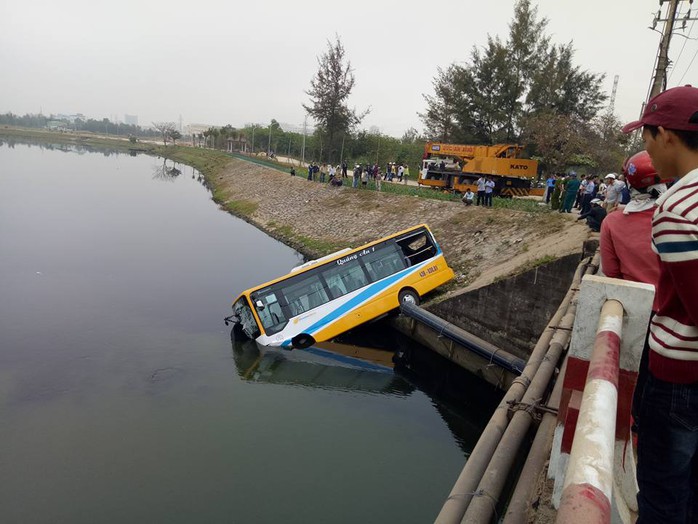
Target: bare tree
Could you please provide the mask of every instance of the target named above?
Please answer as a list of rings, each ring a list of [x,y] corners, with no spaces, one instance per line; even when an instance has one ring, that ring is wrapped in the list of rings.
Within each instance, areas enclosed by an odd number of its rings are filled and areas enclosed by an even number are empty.
[[[153,126],[160,134],[163,140],[164,145],[167,145],[167,141],[171,139],[173,134],[176,130],[176,126],[174,122],[152,122]]]

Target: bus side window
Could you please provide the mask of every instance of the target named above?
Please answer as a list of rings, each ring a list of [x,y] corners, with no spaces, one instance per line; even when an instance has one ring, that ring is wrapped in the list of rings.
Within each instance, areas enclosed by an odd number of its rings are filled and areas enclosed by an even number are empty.
[[[329,299],[322,285],[319,282],[312,285],[311,290],[308,296],[309,298],[309,304],[311,309],[327,303]]]
[[[368,272],[371,277],[372,281],[380,280],[398,272],[410,264],[406,264],[404,254],[393,244],[388,244],[378,248],[373,252],[363,257],[362,259]]]
[[[361,267],[357,263],[356,267],[351,269],[343,279],[343,280],[348,291],[350,292],[360,288],[368,284],[366,277]]]
[[[326,291],[323,287],[322,283],[317,275],[312,274],[295,280],[292,284],[283,289],[283,293],[289,304],[290,311],[293,317],[326,303],[330,300]]]
[[[326,273],[324,277],[333,299],[338,298],[342,296],[347,292],[344,284],[341,279],[338,275],[334,275]]]
[[[368,284],[368,279],[362,267],[357,260],[351,260],[340,266],[333,266],[323,271],[323,277],[334,298],[338,297],[332,287],[336,287],[339,290],[341,295],[351,292]]]

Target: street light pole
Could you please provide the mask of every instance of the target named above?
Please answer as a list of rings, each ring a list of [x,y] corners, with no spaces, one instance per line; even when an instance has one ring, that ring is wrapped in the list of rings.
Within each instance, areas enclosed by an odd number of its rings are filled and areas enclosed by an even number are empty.
[[[346,134],[343,134],[341,150],[340,155],[340,164],[343,164],[343,154],[345,139]]]
[[[307,115],[306,115],[304,121],[303,128],[303,132],[302,153],[302,158],[301,165],[305,164],[305,149],[306,135],[307,119]]]
[[[268,147],[267,151],[267,155],[269,158],[271,151],[270,146],[271,142],[272,122],[270,122],[269,129]]]

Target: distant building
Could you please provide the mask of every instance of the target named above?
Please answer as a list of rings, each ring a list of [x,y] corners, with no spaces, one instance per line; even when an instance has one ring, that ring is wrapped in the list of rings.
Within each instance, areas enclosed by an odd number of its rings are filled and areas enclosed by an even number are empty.
[[[51,119],[63,121],[73,124],[77,120],[85,121],[86,119],[84,115],[80,113],[75,114],[57,114],[51,115]]]
[[[66,131],[67,130],[66,123],[64,119],[60,119],[62,120],[48,120],[46,124],[46,128],[50,130]]]
[[[124,117],[124,123],[128,125],[133,125],[137,126],[138,124],[138,117],[137,115],[133,115],[125,114]]]
[[[206,124],[188,124],[185,128],[184,135],[190,135],[201,134],[209,129],[219,127]]]

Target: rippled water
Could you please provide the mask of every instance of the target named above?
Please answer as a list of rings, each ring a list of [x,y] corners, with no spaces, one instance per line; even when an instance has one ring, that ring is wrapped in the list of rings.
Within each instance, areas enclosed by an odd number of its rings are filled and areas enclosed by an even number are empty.
[[[260,353],[254,345],[235,343],[222,321],[238,291],[284,273],[301,260],[298,253],[217,208],[193,169],[147,156],[69,151],[7,144],[0,145],[0,519],[4,522],[120,523],[125,522],[323,522],[425,522],[433,520],[465,460],[474,425],[466,411],[449,407],[387,367],[366,368],[338,367],[321,362],[288,361],[287,355]]]

